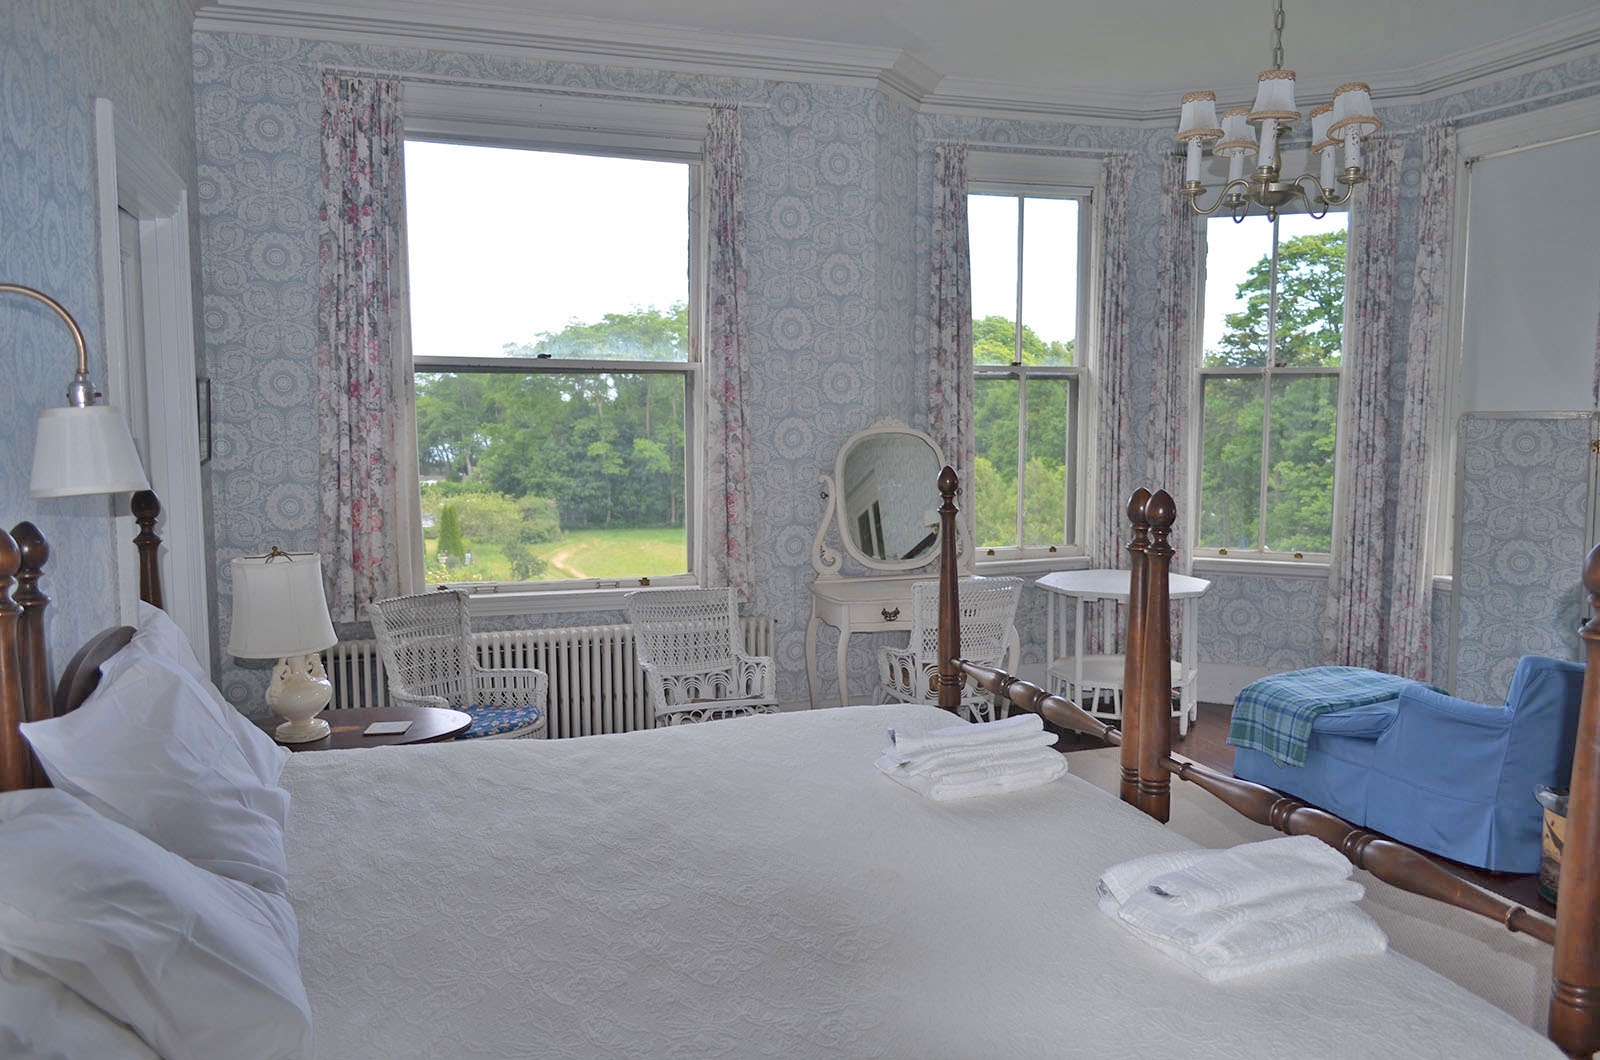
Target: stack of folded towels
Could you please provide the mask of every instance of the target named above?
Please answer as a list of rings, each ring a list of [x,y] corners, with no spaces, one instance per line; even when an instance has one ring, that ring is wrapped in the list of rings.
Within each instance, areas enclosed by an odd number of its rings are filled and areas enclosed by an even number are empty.
[[[999,721],[975,724],[959,724],[923,733],[889,731],[889,744],[875,766],[892,779],[932,800],[945,801],[1012,791],[1047,783],[1067,772],[1065,756],[1052,749],[1057,737],[1044,731],[1040,715],[1028,713]]]
[[[1134,935],[1213,982],[1333,957],[1384,952],[1388,945],[1384,932],[1355,904],[1364,896],[1364,887],[1349,878],[1352,866],[1344,856],[1311,836],[1290,836],[1219,850],[1197,850],[1152,854],[1113,866],[1099,878],[1099,908]]]

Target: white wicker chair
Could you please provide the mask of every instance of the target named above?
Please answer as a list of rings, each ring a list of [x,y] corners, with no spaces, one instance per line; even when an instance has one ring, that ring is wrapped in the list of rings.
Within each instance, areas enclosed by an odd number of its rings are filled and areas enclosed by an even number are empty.
[[[363,612],[372,624],[387,677],[389,700],[396,705],[446,707],[470,713],[474,720],[462,737],[543,737],[546,733],[547,674],[537,669],[482,668],[474,652],[466,594],[455,590],[441,590],[371,602]]]
[[[907,647],[879,649],[880,679],[885,695],[901,702],[937,703],[939,583],[930,581],[914,584],[912,598],[912,627]],[[971,577],[959,581],[961,633],[960,656],[965,659],[990,666],[1001,667],[1016,641],[1014,618],[1023,584],[1017,577]],[[988,721],[1004,716],[1005,710],[998,711],[993,697],[969,681],[963,686],[959,714],[971,721]]]
[[[626,609],[657,727],[733,716],[777,711],[775,665],[770,657],[745,655],[734,590],[730,588],[641,590],[626,594]]]

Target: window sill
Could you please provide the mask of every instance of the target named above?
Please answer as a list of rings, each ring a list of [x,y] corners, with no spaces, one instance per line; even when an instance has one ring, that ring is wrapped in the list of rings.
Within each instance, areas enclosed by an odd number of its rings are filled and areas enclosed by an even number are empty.
[[[1209,556],[1195,556],[1191,563],[1191,573],[1244,575],[1282,576],[1327,579],[1330,569],[1330,562],[1326,560],[1294,560],[1242,558]]]

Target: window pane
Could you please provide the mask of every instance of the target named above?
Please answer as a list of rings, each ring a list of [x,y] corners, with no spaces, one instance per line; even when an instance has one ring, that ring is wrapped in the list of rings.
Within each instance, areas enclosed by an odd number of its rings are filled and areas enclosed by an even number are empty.
[[[1235,224],[1231,217],[1210,218],[1206,225],[1206,277],[1204,295],[1205,313],[1203,339],[1205,366],[1260,366],[1266,363],[1270,301],[1272,225],[1264,216],[1255,215]]]
[[[416,356],[532,356],[684,360],[688,354],[683,315],[689,298],[689,166],[681,163],[411,140],[405,145],[412,346]]]
[[[1199,535],[1197,546],[1208,548],[1256,549],[1260,506],[1264,382],[1261,376],[1209,376],[1202,379],[1202,446]]]
[[[968,197],[969,250],[975,362],[981,364],[1011,364],[1015,355],[1017,308],[1017,278],[1020,199],[1016,196],[972,194]]]
[[[1034,377],[1027,380],[1027,460],[1024,471],[1023,545],[1042,546],[1073,543],[1075,519],[1068,518],[1067,499],[1076,497],[1076,379]]]
[[[1279,288],[1276,325],[1277,346],[1274,357],[1277,365],[1337,365],[1341,358],[1348,213],[1331,212],[1320,220],[1301,214],[1286,214],[1279,217],[1277,282]]]
[[[979,548],[1009,547],[1017,545],[1019,381],[1013,376],[995,378],[976,378],[974,390],[974,438],[976,457],[974,485],[976,534]]]
[[[1073,365],[1077,324],[1078,200],[1030,197],[1023,199],[1023,290],[1022,294],[1023,364]]]
[[[685,573],[689,567],[685,523],[685,437],[688,377],[679,373],[526,374],[479,372],[417,372],[416,405],[427,581],[499,581],[633,578]]]
[[[1330,375],[1310,376],[1279,376],[1273,380],[1270,413],[1269,465],[1265,547],[1273,551],[1330,553],[1338,389],[1338,377]]]

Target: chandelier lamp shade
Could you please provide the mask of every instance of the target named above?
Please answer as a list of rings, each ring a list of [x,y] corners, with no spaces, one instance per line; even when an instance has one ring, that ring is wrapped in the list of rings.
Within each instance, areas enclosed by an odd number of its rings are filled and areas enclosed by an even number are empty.
[[[1283,0],[1275,3],[1273,68],[1260,73],[1254,106],[1224,109],[1219,117],[1215,92],[1190,92],[1182,98],[1177,139],[1186,149],[1185,175],[1181,190],[1197,213],[1208,215],[1224,210],[1239,222],[1255,208],[1274,219],[1282,208],[1299,200],[1310,215],[1321,218],[1329,208],[1348,202],[1356,186],[1368,179],[1362,164],[1362,142],[1383,125],[1374,113],[1369,86],[1355,81],[1338,87],[1333,99],[1310,110],[1310,150],[1319,162],[1319,172],[1282,177],[1280,141],[1303,116],[1295,102],[1295,73],[1282,68]],[[1199,201],[1206,188],[1200,174],[1207,143],[1214,156],[1228,161],[1228,180],[1209,207]]]
[[[13,283],[0,283],[0,293],[25,297],[46,306],[69,328],[76,345],[76,370],[66,390],[67,405],[42,409],[38,417],[29,495],[35,499],[128,492],[150,489],[127,422],[117,409],[95,403],[103,395],[88,376],[87,349],[81,328],[61,303],[36,289]]]

